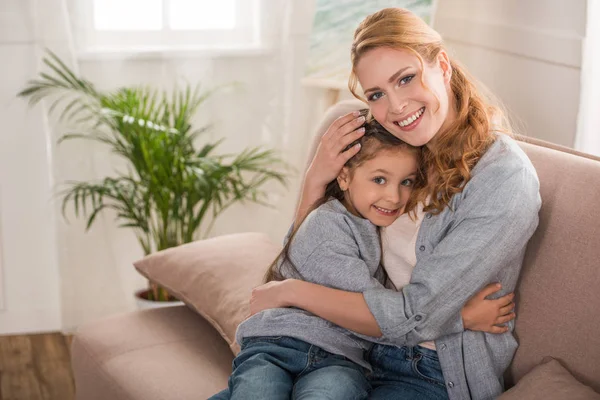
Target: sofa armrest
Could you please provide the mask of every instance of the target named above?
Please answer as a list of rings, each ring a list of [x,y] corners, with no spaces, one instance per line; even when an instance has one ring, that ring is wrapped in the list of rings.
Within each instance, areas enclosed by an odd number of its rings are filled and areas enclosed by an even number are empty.
[[[209,323],[185,306],[180,306],[139,311],[117,315],[85,324],[76,332],[71,348],[72,365],[76,388],[76,399],[81,400],[131,400],[138,399],[149,400],[168,399],[189,400],[209,397],[226,387],[233,357],[228,345]]]

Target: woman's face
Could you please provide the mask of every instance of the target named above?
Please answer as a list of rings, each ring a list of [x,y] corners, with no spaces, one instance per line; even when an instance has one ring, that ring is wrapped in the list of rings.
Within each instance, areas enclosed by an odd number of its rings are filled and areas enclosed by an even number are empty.
[[[377,48],[367,52],[359,60],[355,72],[366,97],[371,111],[375,119],[390,132],[400,139],[413,146],[431,145],[433,139],[440,129],[450,123],[449,115],[451,66],[446,53],[442,50],[433,64],[425,63],[423,71],[418,58],[408,50],[387,48]],[[425,86],[421,82],[421,76]]]

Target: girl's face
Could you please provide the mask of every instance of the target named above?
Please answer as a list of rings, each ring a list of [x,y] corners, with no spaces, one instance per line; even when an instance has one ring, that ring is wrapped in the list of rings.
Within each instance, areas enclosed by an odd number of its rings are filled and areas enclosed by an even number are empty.
[[[383,227],[388,226],[393,223],[402,212],[411,195],[417,171],[417,157],[413,152],[401,147],[397,150],[380,150],[375,157],[358,166],[351,171],[346,166],[337,178],[341,189],[345,191],[345,207],[355,215],[367,219],[375,225]]]
[[[423,71],[417,57],[408,50],[387,48],[378,48],[369,51],[360,58],[355,68],[355,72],[366,97],[373,116],[384,128],[397,137],[413,146],[432,145],[432,140],[438,132],[447,125],[454,116],[449,110],[454,110],[451,106],[450,86],[451,68],[447,54],[443,50],[432,64],[425,63]],[[421,82],[422,78],[425,86]]]

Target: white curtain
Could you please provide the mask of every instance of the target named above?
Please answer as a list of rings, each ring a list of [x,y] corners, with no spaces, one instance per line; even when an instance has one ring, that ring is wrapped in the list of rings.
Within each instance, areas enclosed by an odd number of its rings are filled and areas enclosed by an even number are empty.
[[[587,15],[586,34],[584,43],[581,82],[581,98],[577,134],[575,144],[575,149],[588,153],[600,156],[600,26],[597,21],[600,21],[600,1],[596,0],[588,0],[587,5]]]
[[[66,146],[56,147],[57,131],[55,123],[48,119],[45,103],[32,108],[15,95],[25,87],[27,80],[34,78],[44,68],[41,62],[45,48],[50,48],[73,68],[77,68],[69,25],[67,6],[65,0],[7,0],[0,3],[0,59],[6,60],[0,83],[0,116],[4,127],[0,142],[1,155],[0,160],[0,221],[3,275],[5,279],[0,294],[4,301],[4,309],[0,316],[0,333],[60,330],[78,299],[73,276],[66,267],[80,263],[78,272],[86,274],[85,264],[103,251],[89,253],[85,261],[72,252],[81,242],[94,240],[101,246],[108,243],[101,223],[96,232],[84,239],[82,224],[67,225],[61,218],[56,184],[65,176],[87,179],[93,178],[92,165],[86,156],[90,153],[81,143],[78,148]]]
[[[84,321],[130,308],[132,304],[125,279],[130,271],[117,263],[117,256],[112,248],[114,221],[107,215],[101,215],[93,228],[89,232],[85,232],[85,220],[76,218],[72,212],[68,212],[66,220],[61,214],[61,198],[56,195],[67,181],[93,181],[99,178],[107,160],[94,144],[88,141],[67,141],[57,146],[58,138],[72,127],[63,126],[55,117],[60,112],[56,112],[47,119],[46,132],[50,157],[53,184],[51,196],[54,211],[56,235],[56,252],[60,275],[61,322],[63,330],[70,331]],[[52,51],[76,73],[81,72],[75,48],[75,40],[72,27],[74,13],[67,0],[37,0],[35,7],[35,24],[41,41],[38,56],[41,61],[45,48]],[[40,70],[47,71],[46,67],[40,63]]]

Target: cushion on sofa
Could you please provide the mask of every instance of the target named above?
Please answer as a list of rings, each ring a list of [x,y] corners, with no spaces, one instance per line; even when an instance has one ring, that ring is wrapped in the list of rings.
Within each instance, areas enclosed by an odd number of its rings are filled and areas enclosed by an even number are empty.
[[[591,388],[579,382],[561,365],[559,361],[550,357],[546,357],[543,362],[528,373],[518,382],[516,386],[504,393],[498,400],[526,400],[530,399],[559,400],[569,399],[570,400],[600,400],[600,394],[596,392]]]
[[[226,340],[235,355],[239,351],[239,347],[235,342],[235,332],[238,325],[249,315],[249,301],[252,289],[261,284],[267,268],[279,253],[281,247],[273,244],[265,234],[255,233],[242,233],[222,236],[194,242],[152,254],[134,264],[137,270],[148,279],[164,287],[172,294],[204,317],[222,336]]]

